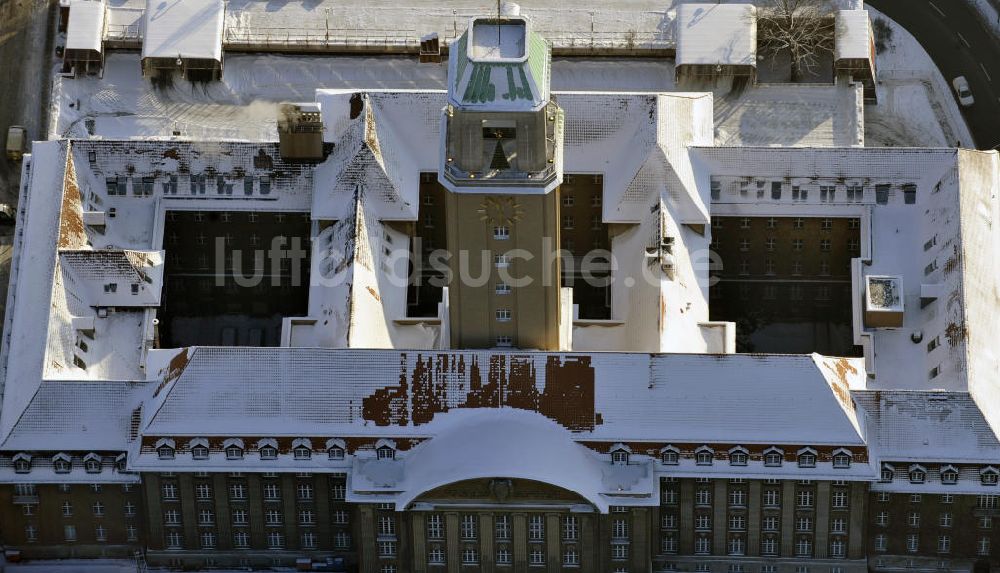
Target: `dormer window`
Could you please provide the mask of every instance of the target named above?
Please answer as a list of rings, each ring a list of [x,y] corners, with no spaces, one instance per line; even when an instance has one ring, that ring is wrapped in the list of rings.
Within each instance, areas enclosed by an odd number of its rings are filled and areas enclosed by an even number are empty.
[[[278,453],[277,442],[273,439],[263,439],[258,442],[258,452],[261,460],[273,460],[277,459]]]
[[[175,452],[176,448],[173,440],[168,438],[162,438],[156,442],[155,447],[159,459],[164,460],[170,460],[175,458]]]
[[[696,465],[712,465],[714,457],[714,451],[710,448],[706,446],[703,446],[696,451]]]
[[[393,441],[384,439],[380,439],[375,446],[377,459],[382,460],[391,460],[395,458],[396,447]]]
[[[125,472],[126,468],[127,457],[125,453],[122,453],[117,456],[115,460],[115,466],[116,470],[120,472]]]
[[[881,467],[880,478],[880,482],[890,482],[894,480],[894,468],[891,464],[883,463]]]
[[[779,467],[782,465],[784,457],[784,452],[778,448],[772,447],[764,451],[764,465],[767,467]]]
[[[239,460],[243,459],[244,453],[244,447],[243,440],[232,438],[224,441],[223,446],[224,452],[225,450],[227,460]]]
[[[661,457],[663,465],[677,465],[679,462],[679,451],[675,448],[671,446],[667,446],[661,450]]]
[[[851,467],[852,456],[850,451],[842,448],[835,451],[832,458],[832,464],[834,468],[844,469]]]
[[[326,442],[328,457],[329,460],[341,460],[345,459],[346,450],[344,441],[337,439],[331,439]]]
[[[91,453],[84,457],[84,468],[87,473],[100,473],[102,468],[101,457],[94,453]]]
[[[742,447],[737,447],[729,450],[729,461],[731,466],[746,466],[748,461],[748,451]]]
[[[958,471],[956,467],[951,465],[948,465],[941,468],[940,473],[941,483],[947,485],[953,485],[957,483],[958,479]]]
[[[295,460],[306,460],[310,459],[312,454],[311,441],[305,438],[299,438],[293,441],[293,456]]]
[[[925,467],[915,464],[909,467],[909,479],[910,483],[920,484],[925,482],[927,473]]]
[[[107,293],[116,293],[117,289],[117,283],[106,283],[104,286],[104,292]]]
[[[31,470],[31,455],[22,452],[17,454],[13,457],[13,461],[15,472],[20,474],[29,473]]]
[[[611,459],[612,463],[616,465],[627,465],[629,460],[630,449],[622,444],[615,444],[610,451]]]
[[[53,457],[53,466],[55,473],[69,473],[72,468],[70,457],[64,453],[60,453]]]
[[[209,456],[209,452],[208,441],[203,438],[195,438],[189,442],[189,446],[193,460],[206,460]]]
[[[816,466],[817,456],[816,450],[809,448],[804,448],[799,450],[797,459],[798,461],[798,466],[802,468],[813,468]]]
[[[998,470],[992,466],[987,466],[980,471],[980,477],[982,485],[995,486],[998,484]]]

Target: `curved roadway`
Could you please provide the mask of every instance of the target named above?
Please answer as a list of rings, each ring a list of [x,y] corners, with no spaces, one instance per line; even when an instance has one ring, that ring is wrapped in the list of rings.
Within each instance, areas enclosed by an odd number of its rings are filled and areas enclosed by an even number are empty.
[[[949,84],[954,77],[964,75],[968,81],[975,100],[971,107],[959,107],[979,149],[1000,148],[1000,40],[987,29],[978,13],[964,0],[866,0],[867,4],[882,12],[907,29],[921,44],[931,57]]]

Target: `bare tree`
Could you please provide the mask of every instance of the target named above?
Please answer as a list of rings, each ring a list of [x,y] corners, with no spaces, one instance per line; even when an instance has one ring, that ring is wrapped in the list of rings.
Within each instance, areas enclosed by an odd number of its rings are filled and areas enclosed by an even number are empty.
[[[834,5],[828,0],[766,0],[759,5],[757,12],[757,34],[759,51],[772,57],[778,53],[787,50],[791,60],[791,77],[794,82],[800,80],[804,71],[812,72],[818,65],[823,54],[833,54],[835,39],[835,28]]]

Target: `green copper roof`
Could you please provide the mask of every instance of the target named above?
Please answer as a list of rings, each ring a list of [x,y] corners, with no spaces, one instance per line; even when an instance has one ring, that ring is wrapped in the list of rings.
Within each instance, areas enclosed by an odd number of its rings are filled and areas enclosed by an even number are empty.
[[[495,24],[496,19],[473,19],[467,31],[451,45],[449,63],[449,101],[455,106],[466,109],[478,109],[486,111],[534,111],[542,108],[549,100],[551,48],[542,36],[532,31],[526,20],[511,18],[502,22],[513,22],[511,28],[518,29],[517,23],[522,21],[526,37],[522,44],[506,45],[504,50],[526,50],[520,56],[498,55],[502,50],[497,47],[498,40],[484,47],[480,41],[473,48],[481,54],[479,58],[470,53],[470,38],[475,22]]]

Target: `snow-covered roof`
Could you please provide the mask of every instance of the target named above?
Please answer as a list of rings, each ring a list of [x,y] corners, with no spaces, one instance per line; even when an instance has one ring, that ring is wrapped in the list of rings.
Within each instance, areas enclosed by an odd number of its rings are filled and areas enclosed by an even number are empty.
[[[3,450],[106,451],[125,451],[129,437],[129,424],[132,413],[144,391],[144,384],[119,381],[43,381],[2,446]]]
[[[90,306],[111,307],[126,307],[159,306],[161,298],[164,251],[106,250],[80,250],[60,250],[60,267],[72,274],[75,294],[85,299]]]
[[[75,0],[70,3],[69,21],[67,25],[66,42],[65,49],[70,50],[87,50],[102,51],[102,47],[105,19],[105,4],[103,0]]]
[[[834,56],[836,60],[847,59],[862,59],[866,60],[873,57],[874,44],[871,35],[871,28],[867,10],[841,10],[836,13],[835,36],[835,52]]]
[[[67,143],[63,141],[33,143],[32,155],[22,183],[22,192],[29,189],[32,198],[30,209],[19,210],[17,223],[20,237],[14,247],[16,264],[12,264],[5,318],[5,335],[0,359],[4,370],[3,405],[0,414],[0,441],[5,437],[34,396],[42,379],[42,370],[45,359],[48,317],[52,299],[60,223],[60,210],[64,195],[66,152]]]
[[[981,462],[1000,459],[1000,442],[970,394],[966,392],[888,391],[876,391],[862,390],[851,393],[867,415],[869,443],[873,456],[889,462],[933,462],[938,463]]]
[[[144,24],[144,34],[142,52],[142,58],[192,58],[222,60],[222,45],[225,5],[224,0],[147,0]]]
[[[353,198],[361,189],[368,204],[381,219],[414,220],[417,215],[420,167],[415,156],[420,146],[413,137],[416,133],[409,128],[411,123],[420,120],[420,115],[398,118],[399,112],[420,102],[425,94],[412,98],[393,97],[388,94],[366,94],[337,91],[329,91],[316,94],[322,105],[325,121],[329,121],[338,132],[343,125],[343,130],[335,142],[334,152],[317,168],[314,183],[312,213],[315,218],[342,219],[353,210]],[[360,112],[351,113],[352,105],[361,104]],[[427,128],[426,124],[418,124],[415,129]]]
[[[629,504],[658,504],[658,485],[648,462],[626,466],[612,465],[584,446],[574,442],[572,434],[551,420],[532,412],[504,408],[455,411],[435,418],[425,429],[433,436],[397,460],[381,460],[369,458],[355,458],[351,481],[351,493],[365,492],[398,491],[397,509],[405,508],[422,494],[441,486],[463,480],[487,478],[525,479],[551,484],[575,492],[604,513],[615,503],[609,494],[629,495]]]
[[[725,65],[756,66],[756,7],[752,4],[717,4],[685,3],[678,6],[676,23],[677,37],[676,60],[678,66],[687,65]]]
[[[548,103],[550,86],[551,46],[542,36],[533,31],[529,20],[519,17],[505,17],[498,22],[496,18],[473,18],[465,34],[450,46],[448,76],[449,80],[448,101],[459,108],[487,111],[538,111]]]
[[[853,286],[855,343],[865,347],[869,389],[949,390],[970,392],[993,425],[1000,428],[1000,386],[995,375],[1000,369],[996,340],[1000,337],[1000,317],[994,309],[1000,287],[1000,268],[993,264],[1000,241],[1000,228],[991,223],[1000,217],[1000,156],[995,152],[950,149],[884,148],[777,149],[756,147],[728,148],[699,148],[695,154],[713,177],[788,182],[814,189],[818,185],[856,186],[864,191],[862,198],[823,203],[812,190],[809,201],[796,206],[776,205],[782,201],[744,199],[730,186],[713,205],[713,213],[759,216],[789,215],[855,217],[862,221],[861,259],[855,259]],[[861,311],[867,276],[899,277],[903,314],[901,327],[868,326]]]
[[[707,172],[697,170],[692,162],[689,146],[712,144],[712,98],[710,94],[695,93],[645,94],[557,93],[558,101],[565,113],[564,132],[564,173],[604,173],[603,217],[605,222],[638,222],[649,210],[650,204],[663,200],[681,223],[703,223],[708,221]]]
[[[356,350],[198,347],[190,350],[188,362],[174,371],[169,382],[147,406],[146,436],[173,435],[426,436],[426,424],[448,410],[499,405],[538,411],[585,437],[613,442],[643,441],[764,444],[863,445],[863,432],[848,391],[861,368],[858,360],[786,355],[658,355],[623,353],[571,354],[529,352]]]

